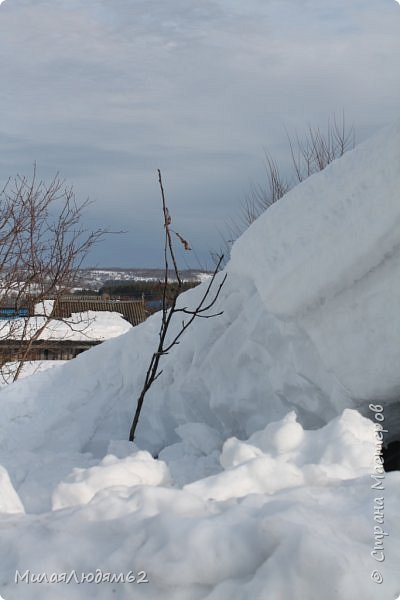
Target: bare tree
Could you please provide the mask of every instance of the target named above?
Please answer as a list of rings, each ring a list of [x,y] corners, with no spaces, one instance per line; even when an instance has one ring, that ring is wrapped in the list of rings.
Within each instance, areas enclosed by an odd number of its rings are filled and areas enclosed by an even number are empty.
[[[196,318],[211,318],[221,315],[223,312],[210,313],[218,298],[226,279],[226,273],[216,288],[216,278],[223,260],[223,254],[219,257],[214,271],[198,303],[194,308],[182,307],[178,308],[177,299],[182,290],[183,282],[177,265],[172,238],[173,233],[187,252],[191,250],[189,243],[177,232],[171,228],[172,219],[166,203],[164,189],[160,170],[158,170],[158,178],[161,194],[164,225],[164,275],[161,320],[157,349],[152,356],[145,376],[145,380],[137,401],[136,409],[129,434],[129,439],[133,443],[145,397],[151,386],[162,373],[158,366],[162,357],[169,353],[172,348],[180,343],[180,339]],[[172,339],[167,340],[167,335],[173,322],[178,315],[182,320],[177,332],[172,335]],[[171,262],[177,282],[175,288],[171,289],[168,285],[168,274]]]
[[[11,313],[8,317],[16,317],[0,321],[0,340],[3,350],[0,355],[0,370],[8,381],[17,379],[34,343],[55,318],[45,301],[58,299],[76,284],[80,268],[89,251],[107,232],[103,229],[88,231],[81,226],[83,212],[90,202],[87,200],[79,204],[72,189],[57,175],[48,183],[38,179],[35,166],[31,177],[19,176],[8,180],[0,195],[0,302],[2,307],[7,306]],[[6,367],[11,355],[5,350],[8,341],[11,346],[16,342],[18,353],[11,374]],[[33,317],[33,305],[40,308]]]

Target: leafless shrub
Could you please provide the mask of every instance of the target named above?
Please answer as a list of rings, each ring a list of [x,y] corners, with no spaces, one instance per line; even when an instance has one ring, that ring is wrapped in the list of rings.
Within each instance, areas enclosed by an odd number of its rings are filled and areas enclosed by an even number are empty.
[[[210,313],[218,298],[226,279],[226,274],[215,291],[215,279],[223,261],[223,254],[219,257],[215,269],[203,294],[196,307],[192,308],[185,307],[177,308],[177,300],[183,286],[183,282],[178,268],[171,234],[175,234],[186,251],[190,251],[190,245],[182,236],[171,228],[172,220],[166,202],[162,179],[160,170],[158,170],[158,178],[161,194],[164,225],[164,276],[161,319],[157,349],[152,356],[145,376],[145,380],[137,401],[136,409],[130,431],[129,440],[134,441],[136,430],[139,420],[145,396],[152,385],[163,372],[159,368],[160,359],[171,351],[173,347],[180,343],[180,339],[196,318],[213,318],[223,313]],[[173,322],[178,315],[182,319],[180,327],[171,340],[167,340],[167,335]],[[168,273],[171,262],[177,283],[172,290],[168,285]]]
[[[307,134],[305,138],[301,141],[296,134],[295,140],[288,135],[288,140],[290,149],[293,168],[298,182],[302,181],[314,173],[322,170],[336,159],[341,157],[347,151],[354,148],[355,142],[354,128],[347,129],[344,114],[340,124],[334,116],[333,123],[328,122],[328,125],[326,133],[321,132],[320,128],[314,128],[309,125]]]

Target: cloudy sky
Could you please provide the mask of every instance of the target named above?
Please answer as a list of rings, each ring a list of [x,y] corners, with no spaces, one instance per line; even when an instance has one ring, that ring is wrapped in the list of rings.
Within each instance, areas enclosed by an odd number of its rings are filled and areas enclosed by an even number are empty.
[[[189,239],[197,253],[189,262],[193,267],[210,264],[208,253],[220,245],[219,230],[235,215],[252,182],[262,182],[265,149],[284,163],[287,158],[285,130],[301,132],[308,124],[324,126],[330,116],[344,111],[348,122],[354,124],[358,142],[400,117],[400,5],[394,0],[4,0],[0,7],[0,181],[18,172],[29,174],[36,160],[39,174],[46,179],[58,171],[72,184],[79,199],[90,197],[95,202],[85,217],[88,227],[103,225],[127,232],[111,238],[93,253],[90,263],[105,266],[159,266],[162,262],[162,226],[156,168],[162,169],[169,204],[177,229]]]

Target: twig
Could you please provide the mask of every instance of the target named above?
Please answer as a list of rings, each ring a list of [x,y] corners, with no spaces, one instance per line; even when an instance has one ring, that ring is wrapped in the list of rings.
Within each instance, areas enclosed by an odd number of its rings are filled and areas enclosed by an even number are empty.
[[[182,290],[183,282],[177,264],[171,237],[171,217],[166,204],[164,188],[160,169],[158,171],[158,179],[161,193],[164,224],[164,277],[161,326],[160,325],[158,346],[151,358],[145,377],[144,383],[138,398],[136,408],[129,435],[129,441],[134,441],[137,427],[146,394],[154,382],[163,374],[159,367],[161,357],[169,353],[172,348],[180,343],[180,339],[183,334],[197,317],[206,318],[211,318],[221,315],[222,311],[217,313],[209,314],[203,314],[213,307],[219,296],[226,279],[226,274],[213,295],[212,292],[216,276],[223,261],[223,255],[220,256],[209,283],[195,309],[177,308],[177,299]],[[180,329],[170,342],[166,344],[166,337],[174,317],[178,313],[188,314],[190,318],[186,321],[181,321]],[[167,302],[168,270],[169,258],[173,263],[177,284],[168,306]],[[191,250],[188,242],[180,235],[176,234],[186,250]]]

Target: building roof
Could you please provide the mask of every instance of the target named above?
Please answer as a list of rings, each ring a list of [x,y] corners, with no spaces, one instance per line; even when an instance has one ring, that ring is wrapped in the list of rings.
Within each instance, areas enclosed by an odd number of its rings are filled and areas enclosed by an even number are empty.
[[[97,296],[73,296],[65,296],[55,301],[53,311],[54,316],[59,317],[67,317],[74,313],[83,313],[87,311],[91,311],[96,312],[103,311],[121,313],[134,327],[146,320],[147,316],[143,300],[112,300],[101,298]]]
[[[53,320],[49,322],[37,338],[39,340],[53,340],[86,341],[90,340],[103,341],[123,334],[130,330],[132,326],[119,312],[91,311],[87,311],[82,313],[72,313],[72,315],[62,320]],[[40,316],[34,316],[27,319],[23,318],[0,322],[0,340],[10,339],[11,340],[30,340],[46,322],[46,317]]]

